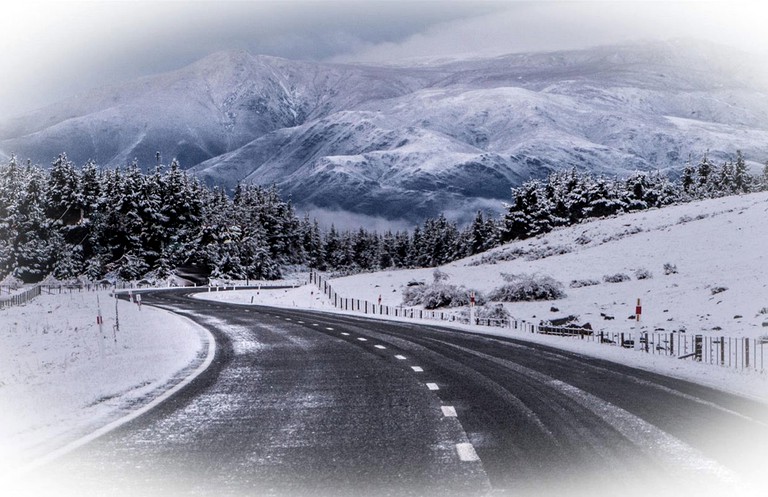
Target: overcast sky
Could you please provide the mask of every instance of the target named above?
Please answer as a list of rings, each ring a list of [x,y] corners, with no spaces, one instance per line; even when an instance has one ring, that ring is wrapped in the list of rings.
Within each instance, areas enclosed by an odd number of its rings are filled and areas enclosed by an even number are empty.
[[[761,2],[555,1],[445,1],[441,0],[325,1],[242,1],[238,2],[126,1],[45,2],[5,0],[0,6],[0,66],[3,72],[0,87],[0,114],[22,113],[94,87],[178,68],[214,52],[229,49],[245,49],[251,52],[300,59],[352,62],[397,62],[405,59],[495,55],[522,51],[576,48],[639,39],[702,38],[752,51],[763,51],[768,44],[768,30]]]

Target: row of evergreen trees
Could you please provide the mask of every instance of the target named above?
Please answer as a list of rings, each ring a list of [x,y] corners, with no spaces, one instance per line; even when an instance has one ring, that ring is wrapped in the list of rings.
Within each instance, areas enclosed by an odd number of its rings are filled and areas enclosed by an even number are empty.
[[[79,169],[62,154],[48,170],[29,164],[19,165],[14,158],[0,168],[0,277],[10,274],[26,282],[39,281],[49,275],[61,281],[83,276],[93,280],[104,278],[127,280],[168,278],[175,268],[186,266],[218,278],[247,279],[278,279],[284,266],[303,265],[323,270],[353,271],[395,267],[434,266],[488,249],[497,244],[498,223],[480,212],[472,225],[463,231],[443,216],[428,220],[412,232],[378,233],[361,228],[355,231],[321,230],[316,221],[298,218],[291,203],[282,200],[275,187],[239,185],[230,199],[221,189],[207,188],[173,162],[168,168],[158,165],[151,173],[143,173],[136,163],[123,169],[103,170],[90,161]]]
[[[754,177],[749,174],[745,161],[741,153],[737,152],[736,161],[727,161],[718,166],[705,155],[697,165],[687,164],[679,181],[673,181],[659,172],[637,173],[625,179],[611,179],[571,170],[552,173],[545,181],[531,180],[512,190],[512,202],[506,205],[506,212],[502,223],[500,237],[503,242],[527,238],[548,232],[557,227],[573,225],[589,218],[598,218],[694,200],[764,190],[768,189],[768,164],[764,169],[762,175]]]
[[[125,280],[168,278],[176,267],[191,266],[215,277],[239,279],[278,279],[284,266],[301,265],[324,270],[351,271],[411,267],[432,267],[487,250],[509,240],[526,238],[589,219],[695,199],[768,188],[768,165],[761,178],[749,176],[740,153],[735,161],[716,166],[705,156],[697,166],[687,166],[680,181],[675,182],[658,173],[632,175],[626,179],[609,179],[571,170],[552,174],[544,181],[530,181],[513,190],[506,214],[498,220],[479,211],[473,221],[463,229],[441,215],[409,231],[378,233],[361,228],[354,231],[322,230],[316,221],[298,218],[292,205],[280,197],[276,189],[250,185],[238,185],[231,198],[218,188],[209,189],[183,171],[175,160],[168,168],[158,164],[154,171],[144,174],[136,163],[123,169],[103,170],[90,161],[79,169],[62,154],[48,170],[29,164],[19,165],[14,158],[0,168],[0,277],[11,274],[27,282],[39,281],[48,275],[63,280],[84,276],[94,280],[106,277]]]

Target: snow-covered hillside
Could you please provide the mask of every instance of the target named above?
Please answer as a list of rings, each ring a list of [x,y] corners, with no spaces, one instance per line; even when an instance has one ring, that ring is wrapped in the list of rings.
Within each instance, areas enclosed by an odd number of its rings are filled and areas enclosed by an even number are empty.
[[[167,161],[174,156],[208,182],[233,187],[239,180],[278,185],[300,208],[319,207],[416,222],[445,210],[468,216],[479,206],[508,199],[509,188],[531,177],[541,177],[555,169],[574,167],[612,174],[651,169],[679,170],[691,154],[695,161],[708,150],[711,159],[721,160],[741,149],[752,166],[764,162],[762,144],[768,140],[768,103],[766,82],[758,76],[760,63],[728,49],[681,42],[633,44],[564,52],[537,53],[427,65],[378,67],[300,62],[236,52],[216,53],[186,68],[73,99],[0,124],[0,149],[46,165],[63,150],[78,164],[92,158],[107,166],[122,166],[136,158],[143,167],[153,167],[157,150]]]
[[[702,201],[589,222],[557,230],[536,238],[510,244],[439,268],[449,276],[448,283],[487,292],[504,284],[504,274],[537,274],[550,276],[562,283],[567,297],[552,301],[507,303],[504,307],[516,318],[534,322],[573,315],[582,323],[590,323],[594,329],[619,332],[635,330],[639,327],[633,319],[637,298],[641,299],[642,309],[641,329],[647,331],[659,330],[756,338],[768,334],[768,242],[768,193],[760,193]],[[340,295],[352,295],[374,301],[381,295],[383,305],[401,305],[403,291],[411,281],[433,282],[433,269],[419,269],[364,274],[333,280],[334,288]],[[626,274],[630,280],[618,283],[604,282],[604,276]],[[571,282],[592,280],[598,284],[571,289]],[[650,271],[651,277],[638,280],[637,273],[642,270]],[[677,273],[665,274],[665,264],[676,267]]]

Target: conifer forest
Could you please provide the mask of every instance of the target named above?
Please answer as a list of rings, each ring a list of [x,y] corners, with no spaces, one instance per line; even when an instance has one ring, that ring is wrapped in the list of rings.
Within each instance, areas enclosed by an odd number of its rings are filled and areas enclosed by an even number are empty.
[[[506,242],[533,237],[561,227],[593,219],[694,200],[768,189],[768,165],[758,175],[750,174],[739,151],[734,159],[717,165],[705,155],[697,164],[687,164],[676,179],[657,172],[638,172],[626,178],[609,178],[571,169],[553,172],[543,180],[531,180],[513,189],[500,217],[479,211],[472,222],[462,227],[440,214],[407,231],[377,233],[362,227],[353,231],[321,226],[307,215],[298,214],[290,202],[280,196],[277,187],[241,184],[231,192],[207,186],[182,170],[180,163],[159,164],[146,173],[137,163],[118,169],[103,169],[91,161],[79,167],[61,155],[48,167],[19,163],[14,157],[0,167],[0,277],[29,283],[51,278],[62,282],[82,278],[92,281],[166,281],[178,268],[191,267],[211,277],[238,280],[280,278],[288,268],[299,267],[346,273],[391,268],[432,267],[485,251]]]

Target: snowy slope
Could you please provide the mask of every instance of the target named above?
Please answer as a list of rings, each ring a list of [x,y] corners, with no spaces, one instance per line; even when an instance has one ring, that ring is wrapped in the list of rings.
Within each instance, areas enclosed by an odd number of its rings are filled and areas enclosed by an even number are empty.
[[[41,295],[25,305],[0,310],[0,454],[0,482],[19,468],[105,426],[146,404],[191,372],[190,366],[199,363],[199,356],[206,353],[200,328],[190,322],[167,312],[144,306],[140,308],[123,300],[118,303],[120,331],[114,335],[111,328],[115,323],[115,302],[108,292],[84,292],[69,294]],[[101,304],[106,339],[100,340],[97,323],[97,295]]]
[[[441,267],[450,277],[449,282],[486,292],[503,285],[503,273],[548,275],[563,283],[567,298],[555,301],[514,303],[504,305],[515,318],[534,321],[577,315],[582,323],[590,322],[594,329],[620,332],[635,329],[636,322],[627,318],[634,313],[636,299],[640,298],[643,306],[642,330],[661,329],[713,335],[756,337],[768,334],[768,257],[764,251],[768,241],[768,193],[761,193],[709,200],[590,222],[560,229],[533,239],[511,243],[488,252]],[[374,301],[380,294],[385,305],[401,305],[404,286],[411,280],[432,281],[432,268],[351,276],[334,281],[334,287],[341,295],[352,294]],[[603,276],[625,273],[632,279],[621,283],[603,283]],[[569,289],[571,280],[599,280],[598,285]],[[652,278],[639,280],[634,275],[640,268],[652,272]],[[677,267],[677,274],[665,275],[663,267],[668,263]],[[728,290],[712,294],[718,286]],[[616,318],[605,321],[601,313]]]
[[[145,168],[154,165],[156,150],[167,160],[175,157],[209,183],[233,187],[239,180],[278,185],[300,207],[318,206],[417,222],[444,209],[467,215],[486,199],[507,200],[510,186],[567,166],[610,174],[653,169],[680,171],[690,154],[695,162],[708,149],[712,159],[723,160],[740,148],[754,167],[766,160],[760,144],[768,141],[768,100],[762,62],[720,47],[680,42],[631,44],[565,52],[536,53],[413,66],[361,66],[300,62],[236,52],[217,53],[181,70],[106,89],[0,124],[0,149],[44,164],[64,150],[77,163],[93,158],[105,166],[120,166],[136,157]]]

